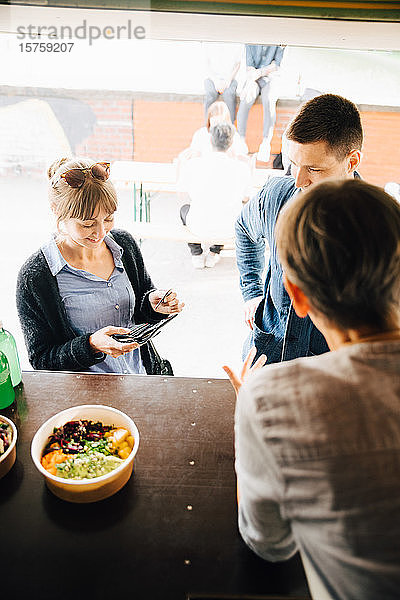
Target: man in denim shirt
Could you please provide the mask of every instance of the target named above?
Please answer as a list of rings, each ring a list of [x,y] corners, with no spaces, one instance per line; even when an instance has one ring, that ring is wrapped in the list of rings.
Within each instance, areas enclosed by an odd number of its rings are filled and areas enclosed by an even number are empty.
[[[276,232],[278,253],[284,269],[285,284],[299,318],[308,315],[325,336],[331,351],[321,355],[270,365],[247,378],[244,384],[225,366],[234,386],[239,391],[235,420],[236,470],[238,479],[239,529],[244,540],[257,554],[269,561],[286,560],[299,550],[304,565],[312,597],[316,600],[397,600],[400,596],[400,290],[400,205],[380,188],[358,181],[326,181],[299,195],[282,210],[277,223]],[[241,378],[246,377],[246,365]]]
[[[236,249],[241,289],[245,304],[245,319],[252,331],[244,347],[244,356],[252,345],[256,345],[258,356],[265,353],[268,364],[329,351],[325,339],[308,318],[299,319],[293,310],[282,280],[282,269],[278,259],[274,239],[275,224],[281,208],[300,191],[328,178],[351,178],[358,177],[356,170],[360,163],[363,135],[359,111],[355,105],[347,99],[331,94],[325,94],[312,99],[305,104],[289,126],[286,135],[289,141],[288,152],[293,176],[274,178],[268,181],[259,193],[244,207],[236,224]],[[269,245],[270,255],[264,286],[262,281],[265,259],[265,240]]]

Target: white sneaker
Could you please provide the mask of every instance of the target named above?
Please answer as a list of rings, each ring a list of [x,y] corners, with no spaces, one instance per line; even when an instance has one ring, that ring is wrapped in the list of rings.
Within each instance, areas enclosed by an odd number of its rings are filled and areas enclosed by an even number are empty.
[[[210,251],[207,255],[205,261],[205,267],[210,268],[214,267],[219,261],[220,259],[220,254],[215,253]]]
[[[268,138],[264,138],[259,148],[257,155],[257,160],[267,163],[268,162],[270,158],[271,148],[271,143],[269,139]]]
[[[203,252],[202,254],[198,255],[192,255],[192,264],[195,269],[203,269],[205,265],[204,254]]]

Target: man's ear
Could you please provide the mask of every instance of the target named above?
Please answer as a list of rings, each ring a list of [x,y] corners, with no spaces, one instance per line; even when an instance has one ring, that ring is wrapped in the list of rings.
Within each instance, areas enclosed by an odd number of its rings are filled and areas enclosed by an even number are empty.
[[[347,167],[348,173],[352,173],[357,170],[360,164],[362,156],[362,154],[360,150],[352,150],[347,156]]]
[[[297,315],[302,318],[307,316],[310,309],[310,305],[307,297],[298,286],[290,281],[284,273],[283,277],[283,281],[287,292],[292,302],[295,311]]]

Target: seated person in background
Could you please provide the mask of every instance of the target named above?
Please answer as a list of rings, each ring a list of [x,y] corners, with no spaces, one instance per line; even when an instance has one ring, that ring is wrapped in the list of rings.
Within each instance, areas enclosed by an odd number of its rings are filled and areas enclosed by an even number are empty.
[[[250,167],[242,161],[229,155],[228,151],[232,144],[233,138],[233,128],[231,124],[223,123],[215,126],[211,129],[211,140],[213,151],[201,157],[192,159],[187,162],[182,173],[181,186],[188,194],[190,198],[190,204],[182,205],[180,214],[183,224],[187,226],[190,231],[200,239],[211,243],[208,255],[204,257],[201,243],[189,243],[194,268],[213,267],[218,261],[220,252],[223,247],[222,241],[234,237],[234,225],[242,207],[243,202],[247,201],[251,188],[251,174]]]
[[[284,271],[285,285],[299,317],[309,316],[327,340],[331,352],[267,366],[248,378],[238,394],[235,429],[240,531],[247,544],[260,556],[271,561],[287,560],[299,549],[304,564],[313,598],[337,600],[394,600],[399,598],[400,578],[400,205],[380,188],[355,180],[322,182],[292,199],[281,212],[276,227],[277,248]],[[228,368],[224,367],[238,391],[242,382]]]
[[[270,157],[271,143],[276,117],[276,107],[278,74],[283,55],[284,49],[279,46],[253,45],[246,45],[246,80],[240,95],[240,103],[237,118],[239,135],[244,139],[246,135],[247,123],[250,109],[256,101],[257,96],[261,95],[264,116],[263,127],[263,140],[258,150],[257,159],[264,162],[268,162]]]
[[[136,323],[155,322],[172,313],[180,312],[183,307],[174,293],[169,294],[165,303],[155,308],[165,291],[156,289],[144,265],[140,249],[130,234],[121,230],[112,230],[117,201],[115,189],[109,178],[109,163],[95,163],[90,159],[62,158],[48,168],[50,205],[57,220],[57,233],[25,262],[20,271],[17,282],[17,307],[31,364],[36,369],[98,372],[103,373],[152,373],[152,355],[146,344],[139,349],[136,343],[121,343],[113,339],[110,335],[125,333]]]
[[[215,101],[208,109],[207,114],[206,125],[198,130],[194,133],[190,147],[191,152],[191,156],[202,155],[213,151],[210,132],[212,127],[220,123],[225,123],[232,124],[229,111],[227,105],[222,101]],[[233,138],[231,146],[229,150],[230,155],[235,156],[247,156],[248,150],[246,143],[239,135],[236,129],[233,126]]]
[[[206,119],[207,119],[207,112],[211,104],[216,101],[219,97],[224,101],[229,109],[231,122],[235,122],[236,110],[236,92],[237,86],[236,75],[239,69],[243,51],[243,44],[231,43],[202,42],[205,60],[205,71],[206,77],[204,82],[205,92],[205,98],[204,102]]]

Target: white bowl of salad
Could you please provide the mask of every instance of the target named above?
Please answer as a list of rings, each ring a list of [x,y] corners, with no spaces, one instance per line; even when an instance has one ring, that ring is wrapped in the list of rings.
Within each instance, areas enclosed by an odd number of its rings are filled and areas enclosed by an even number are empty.
[[[14,464],[16,459],[16,452],[17,430],[15,424],[9,419],[1,415],[0,416],[0,478],[6,475]]]
[[[31,453],[34,464],[45,479],[47,485],[52,492],[61,499],[73,502],[84,503],[99,501],[114,494],[126,484],[132,473],[134,460],[139,444],[139,432],[133,420],[126,414],[112,407],[100,405],[82,405],[69,408],[54,415],[43,424],[34,436],[31,446]]]

